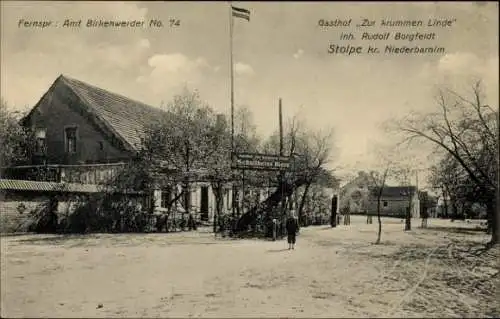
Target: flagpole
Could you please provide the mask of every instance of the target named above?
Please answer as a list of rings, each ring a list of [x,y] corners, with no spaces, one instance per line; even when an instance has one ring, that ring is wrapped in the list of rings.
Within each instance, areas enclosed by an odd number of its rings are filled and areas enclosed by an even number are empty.
[[[229,13],[229,29],[230,63],[230,96],[231,118],[231,162],[233,161],[234,147],[234,87],[233,64],[233,40],[232,42],[233,34],[233,18],[231,1],[229,1],[229,7],[228,5]],[[235,188],[233,183],[232,191],[232,215],[234,216],[236,209],[235,204],[240,205],[236,199]],[[234,174],[233,176],[233,181],[234,183]]]
[[[230,44],[229,42],[230,48],[230,92],[231,114],[231,156],[234,151],[234,82],[233,49],[233,26],[234,20],[232,14],[232,9],[231,2],[229,2],[229,26]]]

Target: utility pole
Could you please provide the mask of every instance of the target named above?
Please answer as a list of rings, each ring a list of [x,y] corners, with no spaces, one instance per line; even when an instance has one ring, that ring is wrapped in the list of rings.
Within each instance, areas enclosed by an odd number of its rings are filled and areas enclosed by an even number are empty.
[[[284,192],[284,175],[283,171],[280,171],[280,177],[281,199],[281,226],[283,229],[284,220],[286,209],[286,200]],[[283,99],[279,98],[279,139],[280,143],[279,148],[280,146],[279,153],[280,157],[284,155],[283,134],[282,110],[282,100]]]
[[[416,170],[415,174],[416,172],[416,185],[418,191],[418,170]]]
[[[241,213],[242,215],[245,214],[245,171],[243,168],[242,173],[242,208]]]
[[[280,156],[283,156],[283,151],[284,153],[283,146],[283,132],[282,113],[282,101],[280,97],[279,100],[279,130],[280,146],[279,144],[280,149],[279,152]]]
[[[416,170],[415,175],[416,173],[416,204],[417,206],[415,210],[416,210],[416,214],[417,214],[419,218],[420,216],[421,209],[420,204],[420,198],[419,183],[418,176],[419,170]]]
[[[229,9],[229,29],[230,61],[230,96],[231,118],[231,157],[234,150],[234,76],[233,53],[233,27],[234,23],[233,16],[233,10],[230,4]]]

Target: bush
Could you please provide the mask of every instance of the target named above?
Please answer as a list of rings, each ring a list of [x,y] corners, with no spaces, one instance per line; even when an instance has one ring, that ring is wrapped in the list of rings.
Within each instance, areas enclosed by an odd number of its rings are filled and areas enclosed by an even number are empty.
[[[28,232],[45,233],[56,233],[58,230],[58,217],[56,213],[57,206],[57,202],[54,198],[40,205],[36,208],[30,212],[31,217],[33,218],[31,222],[28,226]]]
[[[117,233],[128,232],[150,232],[154,230],[159,231],[196,230],[197,226],[195,219],[187,214],[183,214],[179,218],[175,218],[174,214],[164,214],[156,216],[149,212],[142,211],[140,207],[126,197],[106,194],[98,194],[90,196],[81,197],[74,199],[74,209],[66,213],[58,222],[57,208],[58,198],[56,197],[45,203],[31,213],[34,221],[29,226],[29,231],[40,233],[79,233],[102,232],[113,232]]]

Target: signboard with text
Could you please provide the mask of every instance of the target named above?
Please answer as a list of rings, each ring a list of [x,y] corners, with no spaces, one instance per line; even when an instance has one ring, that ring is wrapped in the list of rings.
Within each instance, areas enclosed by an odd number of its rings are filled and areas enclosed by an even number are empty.
[[[290,158],[286,156],[272,155],[267,154],[251,153],[234,153],[232,157],[232,168],[238,169],[255,170],[263,170],[276,171],[285,170],[289,169],[290,165]]]

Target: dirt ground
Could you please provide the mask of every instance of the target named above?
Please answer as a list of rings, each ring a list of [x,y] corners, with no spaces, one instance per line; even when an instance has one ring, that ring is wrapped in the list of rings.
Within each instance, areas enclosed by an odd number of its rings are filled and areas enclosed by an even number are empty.
[[[499,317],[498,290],[498,249],[483,250],[488,237],[475,229],[477,224],[429,219],[429,229],[419,229],[417,220],[413,221],[413,231],[403,232],[403,225],[399,219],[383,219],[383,244],[375,245],[377,222],[367,226],[364,218],[352,216],[351,225],[334,228],[319,226],[301,229],[296,250],[289,251],[285,241],[215,239],[208,229],[195,232],[168,234],[139,234],[72,236],[44,236],[38,235],[1,237],[1,317],[281,317]]]

